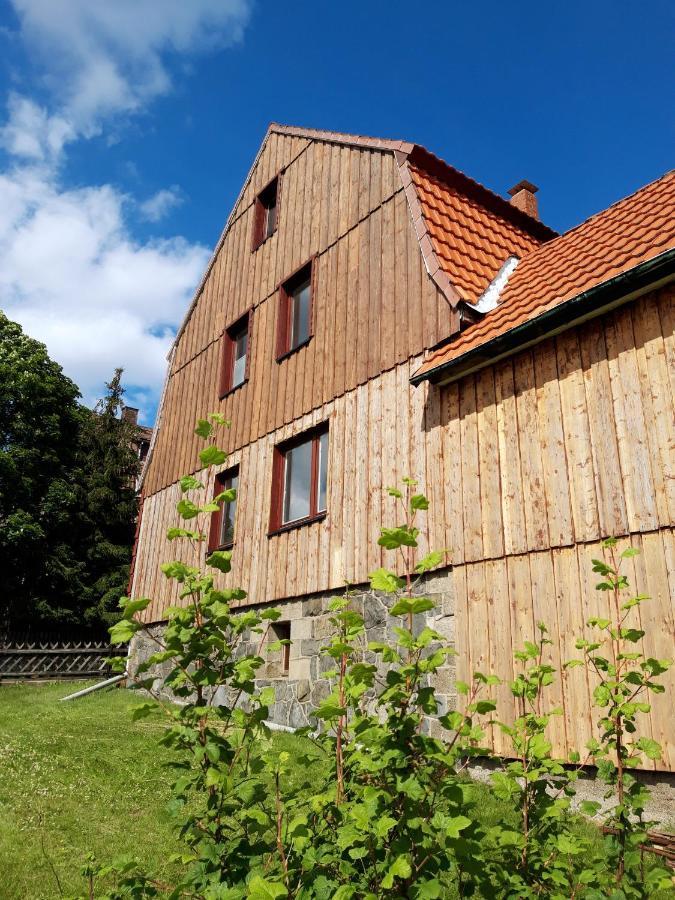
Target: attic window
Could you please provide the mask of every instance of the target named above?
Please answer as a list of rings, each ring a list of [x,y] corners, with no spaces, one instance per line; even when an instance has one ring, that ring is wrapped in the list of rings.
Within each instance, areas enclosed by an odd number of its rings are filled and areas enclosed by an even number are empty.
[[[234,542],[234,529],[236,510],[236,494],[238,487],[239,468],[235,467],[215,476],[214,497],[220,495],[226,491],[230,492],[230,499],[226,499],[221,503],[217,512],[212,512],[208,546],[209,551],[230,547]]]
[[[312,335],[313,264],[311,260],[280,286],[279,311],[277,334],[277,360],[279,361],[292,352],[308,343]]]
[[[250,331],[252,319],[252,311],[249,311],[232,325],[225,329],[222,348],[220,384],[219,395],[221,399],[228,393],[244,383],[248,379]]]
[[[256,249],[276,231],[278,217],[279,175],[271,181],[257,197],[255,203],[252,250]]]

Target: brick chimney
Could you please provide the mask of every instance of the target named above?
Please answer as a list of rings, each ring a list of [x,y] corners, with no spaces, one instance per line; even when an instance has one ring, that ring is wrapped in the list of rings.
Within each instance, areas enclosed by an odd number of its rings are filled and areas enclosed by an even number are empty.
[[[511,197],[510,203],[522,211],[534,218],[539,220],[538,209],[538,204],[535,195],[539,188],[532,183],[525,180],[521,180],[507,192]]]
[[[127,406],[122,407],[122,420],[137,426],[138,421],[138,417],[139,409]]]

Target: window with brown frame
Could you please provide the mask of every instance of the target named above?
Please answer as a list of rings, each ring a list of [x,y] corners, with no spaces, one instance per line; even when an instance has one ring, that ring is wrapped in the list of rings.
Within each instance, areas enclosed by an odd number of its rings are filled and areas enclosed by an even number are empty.
[[[320,428],[307,432],[275,448],[273,466],[272,502],[270,522],[270,533],[320,519],[326,514],[328,443],[328,429],[325,425]]]
[[[221,399],[228,393],[245,382],[248,378],[249,356],[250,330],[252,319],[252,312],[249,312],[224,331],[223,338],[219,395]]]
[[[312,335],[312,305],[313,283],[313,265],[311,260],[280,286],[279,312],[277,338],[277,359],[279,360],[308,342]]]
[[[278,650],[268,650],[267,675],[273,677],[276,675],[288,675],[290,668],[290,658],[291,624],[289,621],[278,621],[269,624],[269,639],[270,643],[274,644],[278,642],[282,642]]]
[[[216,475],[214,490],[214,498],[225,492],[230,492],[231,499],[227,499],[222,502],[217,512],[212,513],[209,538],[209,551],[230,547],[234,543],[236,510],[237,504],[236,494],[238,487],[239,470],[237,466]]]
[[[256,198],[255,203],[253,236],[252,241],[252,250],[256,249],[273,234],[277,226],[278,212],[279,177],[277,175]]]

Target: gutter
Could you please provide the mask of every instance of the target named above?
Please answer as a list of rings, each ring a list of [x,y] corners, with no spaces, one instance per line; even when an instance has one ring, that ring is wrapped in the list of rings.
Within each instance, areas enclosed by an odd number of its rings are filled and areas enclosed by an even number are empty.
[[[675,248],[670,248],[662,253],[589,289],[473,349],[422,374],[413,375],[409,381],[416,386],[427,380],[434,384],[447,384],[541,341],[619,306],[672,280],[675,276]]]

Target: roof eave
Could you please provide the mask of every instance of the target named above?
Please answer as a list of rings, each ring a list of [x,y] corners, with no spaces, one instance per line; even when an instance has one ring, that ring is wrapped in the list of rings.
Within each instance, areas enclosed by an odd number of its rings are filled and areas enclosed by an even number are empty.
[[[413,375],[410,380],[414,386],[427,380],[436,385],[448,384],[498,361],[519,351],[634,299],[675,279],[675,247],[664,252],[589,289],[546,311],[540,315],[434,368]]]

